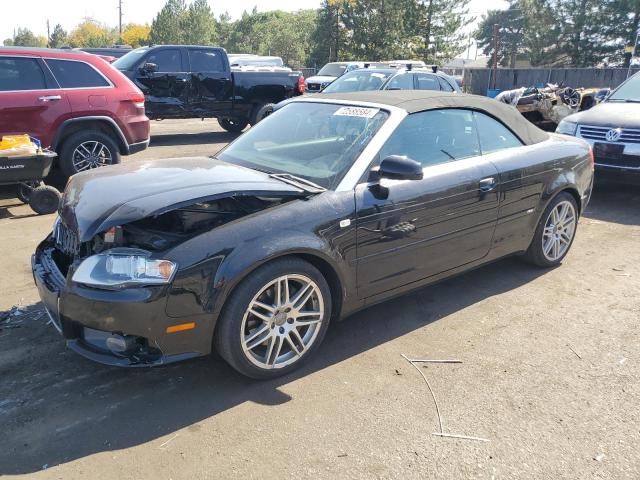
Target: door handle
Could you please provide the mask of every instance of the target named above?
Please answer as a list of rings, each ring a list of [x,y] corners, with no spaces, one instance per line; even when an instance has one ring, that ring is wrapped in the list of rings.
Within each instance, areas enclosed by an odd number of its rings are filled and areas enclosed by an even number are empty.
[[[42,96],[38,97],[38,100],[42,102],[56,101],[61,100],[62,97],[59,95],[51,95],[49,96]]]
[[[497,184],[495,178],[491,177],[487,178],[485,178],[479,181],[479,187],[482,192],[488,192],[492,191],[496,188]]]

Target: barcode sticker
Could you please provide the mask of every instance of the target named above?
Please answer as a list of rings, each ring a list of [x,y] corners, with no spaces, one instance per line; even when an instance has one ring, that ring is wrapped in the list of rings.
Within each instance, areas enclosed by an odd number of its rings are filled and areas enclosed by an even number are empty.
[[[347,107],[342,107],[337,110],[333,115],[340,116],[360,117],[365,118],[372,118],[379,112],[379,108],[355,107],[349,106]]]

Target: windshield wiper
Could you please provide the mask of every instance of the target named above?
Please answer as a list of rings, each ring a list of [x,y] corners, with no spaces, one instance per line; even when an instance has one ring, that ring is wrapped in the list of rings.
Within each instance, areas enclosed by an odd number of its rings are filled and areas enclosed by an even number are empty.
[[[640,100],[638,99],[608,99],[607,102],[613,102],[632,103],[640,103]]]
[[[307,192],[312,193],[320,193],[326,191],[326,188],[300,177],[287,173],[270,173],[269,177],[277,179],[284,182],[302,189]]]

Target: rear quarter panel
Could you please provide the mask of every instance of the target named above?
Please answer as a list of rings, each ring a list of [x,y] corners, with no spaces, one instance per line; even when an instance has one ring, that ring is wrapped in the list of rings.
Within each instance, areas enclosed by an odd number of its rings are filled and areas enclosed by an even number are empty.
[[[492,257],[498,257],[527,249],[530,243],[539,220],[547,205],[557,193],[563,190],[570,190],[576,192],[579,199],[578,206],[582,212],[590,195],[593,173],[588,144],[572,137],[551,134],[549,140],[537,144],[499,151],[488,156],[500,171],[500,204],[497,224],[492,246]]]
[[[253,104],[260,103],[277,103],[283,100],[299,94],[297,88],[298,80],[300,76],[299,72],[240,72],[234,71],[232,73],[234,81],[234,92],[235,102],[234,107],[239,109],[248,108]]]

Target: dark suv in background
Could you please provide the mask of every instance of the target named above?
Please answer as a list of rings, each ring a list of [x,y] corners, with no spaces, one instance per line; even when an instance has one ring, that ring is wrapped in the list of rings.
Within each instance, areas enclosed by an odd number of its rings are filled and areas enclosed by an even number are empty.
[[[66,177],[81,171],[105,165],[119,163],[121,155],[133,154],[146,148],[149,142],[149,120],[145,114],[144,97],[140,90],[119,71],[97,56],[79,51],[10,47],[0,48],[0,136],[26,133],[38,139],[44,147],[49,147],[58,153],[58,165]]]

